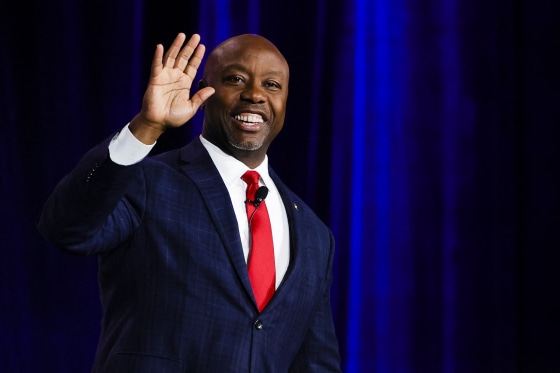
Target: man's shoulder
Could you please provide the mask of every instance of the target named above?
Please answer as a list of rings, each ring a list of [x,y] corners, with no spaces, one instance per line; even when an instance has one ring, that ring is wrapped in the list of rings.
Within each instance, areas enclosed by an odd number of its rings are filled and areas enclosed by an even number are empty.
[[[318,225],[328,229],[328,227],[310,206],[298,195],[286,185],[271,167],[269,167],[269,173],[275,184],[283,200],[286,207],[294,214],[300,216],[310,223]]]
[[[162,163],[170,165],[174,164],[195,162],[202,157],[204,158],[205,151],[198,137],[189,142],[185,145],[179,148],[166,149],[150,155],[146,160],[154,164]]]

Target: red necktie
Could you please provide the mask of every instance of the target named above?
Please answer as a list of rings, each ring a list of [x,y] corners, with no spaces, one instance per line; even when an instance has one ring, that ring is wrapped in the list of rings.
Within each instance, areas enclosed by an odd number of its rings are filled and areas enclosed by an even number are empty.
[[[259,174],[255,171],[247,171],[241,178],[248,184],[246,195],[246,209],[248,218],[250,233],[250,250],[248,260],[248,271],[250,280],[259,311],[262,311],[275,292],[275,265],[271,226],[265,201],[262,201],[258,206],[254,206],[255,194],[258,188]]]

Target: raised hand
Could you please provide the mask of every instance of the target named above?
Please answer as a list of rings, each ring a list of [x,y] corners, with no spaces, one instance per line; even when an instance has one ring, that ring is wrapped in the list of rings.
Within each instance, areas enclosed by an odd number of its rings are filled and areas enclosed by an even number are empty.
[[[191,90],[195,76],[202,60],[205,50],[204,44],[200,44],[200,37],[197,33],[193,35],[183,47],[186,37],[184,33],[179,33],[164,56],[164,49],[161,44],[157,44],[151,68],[151,73],[147,88],[145,92],[140,113],[131,122],[129,127],[133,134],[141,141],[147,144],[153,144],[162,133],[168,128],[181,126],[193,117],[201,105],[214,93],[214,89],[210,87],[205,87],[191,96]]]

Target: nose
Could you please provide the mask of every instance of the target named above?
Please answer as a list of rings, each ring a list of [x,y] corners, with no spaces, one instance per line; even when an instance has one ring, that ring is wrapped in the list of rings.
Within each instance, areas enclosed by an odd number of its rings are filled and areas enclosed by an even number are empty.
[[[241,94],[241,100],[248,101],[252,103],[264,103],[266,100],[266,95],[263,87],[257,82],[249,82],[245,87]]]

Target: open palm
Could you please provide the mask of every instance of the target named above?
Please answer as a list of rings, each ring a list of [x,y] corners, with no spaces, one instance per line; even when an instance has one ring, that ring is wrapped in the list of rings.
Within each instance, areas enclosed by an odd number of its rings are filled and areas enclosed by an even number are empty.
[[[163,56],[163,45],[157,45],[152,63],[149,83],[143,99],[142,112],[144,119],[156,126],[165,128],[181,126],[193,117],[205,100],[214,93],[214,89],[210,87],[203,88],[191,96],[191,89],[197,72],[205,52],[205,47],[200,43],[200,35],[194,34],[183,48],[182,46],[186,38],[185,34],[179,33],[175,39],[168,51]]]

